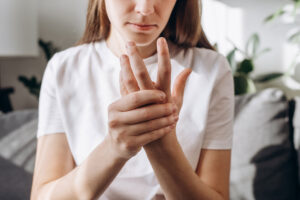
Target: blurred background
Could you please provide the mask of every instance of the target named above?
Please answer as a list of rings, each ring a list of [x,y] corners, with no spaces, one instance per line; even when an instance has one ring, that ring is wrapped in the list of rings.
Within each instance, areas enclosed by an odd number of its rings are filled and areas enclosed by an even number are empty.
[[[230,184],[230,199],[234,200],[247,199],[299,199],[300,195],[300,71],[300,0],[203,0],[203,27],[209,40],[222,55],[226,56],[231,67],[235,85],[235,115]],[[38,120],[38,100],[41,82],[47,62],[55,52],[74,46],[82,35],[85,25],[85,18],[88,0],[53,0],[49,1],[39,0],[0,0],[0,196],[0,200],[29,199],[36,152],[36,136]]]
[[[296,56],[299,52],[299,35],[294,38],[294,43],[289,42],[289,37],[299,29],[299,8],[294,20],[292,16],[294,0],[253,0],[249,1],[243,0],[203,0],[203,25],[210,42],[217,46],[219,51],[226,56],[235,48],[240,49],[235,52],[235,61],[240,62],[250,56],[253,66],[253,71],[246,75],[254,79],[262,75],[288,72],[292,65],[294,65],[291,74],[292,79],[281,78],[262,84],[255,83],[257,89],[274,86],[285,88],[289,96],[299,94],[300,69],[299,64],[299,57],[296,62]],[[62,50],[74,45],[82,35],[85,24],[87,1],[79,0],[63,0],[42,1],[32,0],[28,1],[5,0],[1,2],[1,15],[7,15],[15,18],[8,20],[7,16],[1,17],[0,42],[9,44],[0,48],[0,88],[13,88],[13,92],[8,95],[12,109],[16,110],[32,108],[37,108],[38,101],[33,81],[31,87],[32,93],[30,93],[30,81],[34,76],[38,84],[41,80],[47,61],[45,53],[45,44],[51,42],[53,46],[49,46],[48,52],[52,50]],[[281,8],[287,10],[285,14],[267,22],[264,20],[269,16],[277,12]],[[14,50],[4,49],[19,41],[28,41],[21,47],[22,53],[17,45]],[[25,86],[25,80],[21,81],[19,76],[25,76],[29,82]],[[22,25],[17,29],[11,26],[17,26],[22,18]],[[44,43],[44,50],[42,44],[37,42],[40,38]],[[252,55],[253,49],[256,49],[257,56]],[[249,52],[247,56],[243,55],[240,51]],[[11,24],[13,19],[16,25]],[[14,12],[8,9],[15,9]]]
[[[15,90],[9,95],[12,108],[16,110],[32,108],[37,108],[38,104],[37,98],[29,92],[28,88],[19,80],[19,76],[23,75],[30,79],[34,76],[37,80],[37,82],[41,81],[44,70],[47,63],[47,59],[43,50],[38,43],[38,39],[41,39],[45,42],[52,42],[54,46],[62,50],[74,45],[82,34],[85,24],[85,19],[87,4],[88,1],[82,0],[67,0],[61,1],[57,0],[49,1],[43,1],[31,0],[27,1],[9,0],[2,0],[0,4],[0,22],[0,39],[1,43],[8,40],[16,41],[15,37],[20,41],[29,40],[33,41],[27,46],[27,51],[32,51],[31,55],[26,55],[26,53],[18,53],[18,47],[7,56],[5,50],[1,49],[0,54],[0,88],[11,87]],[[18,26],[17,22],[21,20],[23,20],[22,26],[17,28],[11,26]],[[28,32],[34,38],[24,36],[24,32]],[[12,20],[16,21],[15,25],[11,24]],[[8,30],[15,30],[7,33],[3,32]],[[12,34],[20,33],[13,38]],[[5,33],[8,37],[2,37]],[[8,19],[13,16],[14,19]],[[33,48],[33,44],[36,46]],[[24,46],[20,48],[26,48]],[[1,16],[6,14],[6,16]]]

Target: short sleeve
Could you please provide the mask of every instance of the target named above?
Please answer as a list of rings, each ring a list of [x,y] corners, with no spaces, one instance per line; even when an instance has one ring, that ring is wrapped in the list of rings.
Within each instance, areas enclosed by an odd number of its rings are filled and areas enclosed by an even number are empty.
[[[218,73],[213,90],[211,95],[209,108],[207,116],[206,127],[203,141],[202,148],[207,149],[231,149],[232,145],[233,128],[234,114],[234,85],[233,78],[230,67],[225,57],[220,56],[219,64]]]
[[[44,135],[52,134],[57,133],[64,132],[64,128],[63,126],[61,113],[58,104],[56,81],[56,74],[55,70],[56,64],[56,59],[55,54],[48,63],[45,70],[42,80],[40,92],[39,102],[38,121],[37,138]]]

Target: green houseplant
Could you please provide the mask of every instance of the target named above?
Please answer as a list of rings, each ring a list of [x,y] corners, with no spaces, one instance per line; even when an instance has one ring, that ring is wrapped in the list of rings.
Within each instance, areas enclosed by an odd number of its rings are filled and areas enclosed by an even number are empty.
[[[19,81],[29,90],[30,94],[34,95],[38,100],[39,98],[41,84],[41,81],[37,81],[37,79],[34,75],[30,78],[28,78],[22,75],[21,74],[18,78]],[[41,48],[43,51],[48,62],[54,54],[60,50],[59,48],[55,47],[51,41],[47,42],[41,39],[39,39],[38,43]]]
[[[275,12],[264,19],[264,23],[268,23],[272,21],[281,17],[285,17],[287,22],[293,25],[294,29],[290,31],[291,33],[289,37],[288,38],[288,42],[291,44],[296,46],[298,50],[293,60],[292,60],[288,69],[285,73],[276,73],[272,75],[262,77],[257,81],[268,81],[283,76],[290,77],[294,74],[295,68],[297,65],[298,59],[300,55],[300,24],[296,21],[298,15],[299,17],[300,13],[300,0],[291,0],[291,4],[286,4],[281,7]]]
[[[240,95],[248,93],[252,93],[256,91],[254,81],[250,76],[254,69],[254,62],[258,57],[267,52],[271,50],[268,48],[262,49],[264,50],[259,51],[260,41],[259,35],[256,33],[252,35],[251,35],[246,44],[245,50],[242,50],[235,45],[235,44],[231,42],[234,47],[227,55],[227,59],[232,69],[232,71],[234,79],[235,89],[235,93],[236,95]],[[237,61],[236,58],[236,54],[238,53],[242,54],[243,58],[241,61]]]
[[[274,72],[261,75],[255,77],[251,77],[254,67],[254,62],[257,57],[271,50],[269,48],[265,49],[259,52],[257,51],[260,43],[259,37],[257,34],[253,34],[248,41],[246,45],[245,51],[238,48],[233,43],[234,49],[227,54],[227,58],[232,68],[233,75],[235,84],[235,95],[251,93],[256,91],[255,85],[261,84],[265,84],[271,86],[273,85],[267,83],[277,79],[287,79],[291,80],[295,70],[296,66],[299,65],[300,49],[300,26],[296,19],[300,14],[300,0],[291,0],[292,5],[285,5],[280,8],[275,12],[264,19],[264,23],[268,23],[276,19],[284,16],[289,19],[289,23],[293,24],[296,29],[292,32],[288,38],[289,43],[297,46],[298,50],[288,69],[284,72]],[[238,63],[235,58],[236,52],[242,53],[244,59]]]
[[[293,56],[289,61],[287,68],[284,72],[273,73],[264,75],[257,78],[256,83],[257,88],[261,90],[265,88],[274,87],[281,89],[289,99],[300,95],[300,85],[299,80],[297,81],[294,76],[295,76],[296,69],[298,70],[300,66],[300,0],[287,0],[285,4],[272,14],[268,16],[264,19],[264,23],[269,23],[275,19],[279,21],[284,24],[289,24],[290,28],[287,32],[287,43],[296,50],[288,53]]]

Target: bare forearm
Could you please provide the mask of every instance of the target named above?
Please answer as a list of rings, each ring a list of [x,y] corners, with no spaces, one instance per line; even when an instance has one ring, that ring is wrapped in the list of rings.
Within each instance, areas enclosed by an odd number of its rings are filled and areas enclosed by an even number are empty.
[[[176,138],[168,135],[160,140],[156,141],[144,146],[146,152],[149,160],[154,170],[160,184],[164,192],[166,199],[206,199],[214,199],[212,200],[224,199],[220,194],[202,182],[189,163],[184,154]]]
[[[108,144],[105,140],[95,149],[83,163],[75,168],[70,172],[66,175],[54,181],[50,182],[46,184],[40,189],[38,199],[94,199],[100,196],[110,184],[123,166],[126,161],[114,159],[114,157],[109,150]]]

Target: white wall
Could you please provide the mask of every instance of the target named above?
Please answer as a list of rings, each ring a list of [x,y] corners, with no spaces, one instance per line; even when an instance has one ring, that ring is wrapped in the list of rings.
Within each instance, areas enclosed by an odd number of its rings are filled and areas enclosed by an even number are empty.
[[[232,47],[227,40],[227,37],[234,42],[240,48],[244,49],[246,42],[250,35],[256,32],[259,33],[262,49],[267,47],[272,49],[272,51],[261,56],[255,63],[256,67],[253,75],[263,74],[270,72],[278,71],[282,72],[286,70],[291,63],[291,59],[296,52],[295,49],[286,43],[287,33],[293,25],[284,24],[277,20],[267,24],[263,24],[263,20],[269,15],[275,12],[279,8],[287,2],[291,2],[291,0],[218,0],[220,1],[212,0],[203,0],[204,8],[203,12],[204,16],[204,28],[208,36],[212,42],[216,42],[220,45],[220,50],[223,54],[227,54]],[[300,72],[299,70],[295,77],[300,81]]]
[[[218,42],[222,53],[226,54],[231,47],[225,39],[229,38],[242,48],[245,44],[245,42],[252,33],[257,32],[261,35],[262,47],[271,47],[273,51],[257,60],[256,65],[255,74],[259,74],[274,71],[284,71],[290,62],[288,56],[295,52],[285,44],[286,31],[290,29],[290,25],[284,25],[277,21],[266,25],[262,24],[263,19],[288,0],[222,0],[226,4],[218,3],[214,0],[204,0],[204,26],[208,36],[213,42]],[[38,2],[39,36],[45,40],[50,40],[63,49],[70,47],[79,39],[83,32],[85,21],[85,17],[88,0],[52,0],[50,1],[42,0]],[[41,52],[39,58],[24,58],[0,60],[1,80],[1,87],[10,86],[15,87],[15,93],[10,96],[14,109],[37,108],[38,103],[34,96],[30,95],[23,85],[17,80],[19,75],[25,75],[28,77],[35,75],[40,81],[45,68],[46,61]],[[300,82],[300,69],[296,77]]]
[[[51,40],[58,46],[64,49],[74,45],[82,35],[84,29],[87,4],[88,0],[53,0],[49,1],[41,0],[38,3],[38,17],[39,37],[47,41]],[[46,60],[43,56],[43,54],[40,50],[40,56],[35,58],[20,58],[2,59],[0,60],[1,80],[1,87],[14,87],[15,91],[10,97],[14,110],[30,108],[37,108],[38,102],[34,96],[30,95],[28,91],[18,79],[18,75],[24,75],[28,77],[35,76],[41,81],[46,64]]]
[[[19,0],[0,0],[0,23],[1,27],[0,34],[0,54],[2,57],[19,56],[37,56],[38,52],[38,46],[35,42],[38,34],[37,23],[37,0],[17,1]]]

